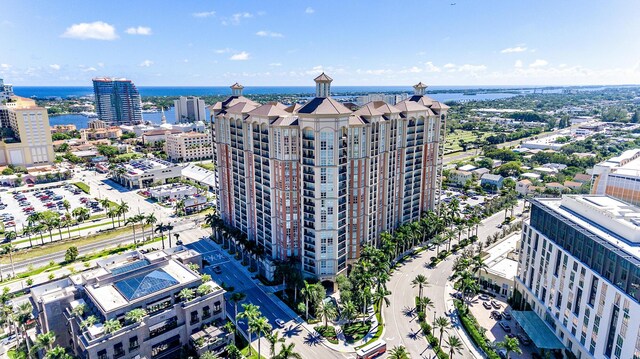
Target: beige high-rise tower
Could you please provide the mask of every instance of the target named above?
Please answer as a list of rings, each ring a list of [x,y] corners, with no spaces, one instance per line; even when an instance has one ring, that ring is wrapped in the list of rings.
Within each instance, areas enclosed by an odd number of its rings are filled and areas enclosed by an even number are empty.
[[[214,130],[214,158],[216,165],[220,216],[227,225],[238,228],[271,259],[283,260],[291,257],[298,261],[304,273],[322,280],[332,280],[347,268],[348,262],[358,259],[363,245],[377,245],[379,235],[385,231],[392,231],[401,224],[419,219],[422,212],[435,208],[442,157],[443,130],[448,106],[424,96],[426,86],[419,82],[412,97],[393,106],[381,101],[370,102],[354,112],[330,96],[332,79],[324,73],[315,78],[316,93],[314,98],[302,106],[297,104],[288,107],[280,103],[258,104],[242,95],[243,87],[237,83],[232,86],[232,96],[210,108]]]

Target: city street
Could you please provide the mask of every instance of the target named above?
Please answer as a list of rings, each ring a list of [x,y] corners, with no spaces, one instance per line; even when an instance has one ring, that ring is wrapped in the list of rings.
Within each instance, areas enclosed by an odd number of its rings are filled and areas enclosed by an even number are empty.
[[[458,255],[452,255],[432,269],[427,269],[426,265],[430,262],[430,257],[435,256],[435,248],[423,252],[408,260],[394,272],[387,286],[392,293],[390,306],[383,309],[386,329],[382,338],[387,342],[388,348],[401,345],[405,346],[413,358],[432,358],[434,354],[421,332],[414,309],[415,305],[414,299],[418,293],[418,289],[412,287],[411,281],[420,273],[427,277],[429,286],[422,292],[433,301],[435,307],[427,310],[427,320],[432,323],[435,316],[445,316],[448,309],[447,302],[453,300],[448,293],[447,286],[448,279],[452,272],[454,260]],[[488,236],[498,231],[497,225],[504,221],[504,211],[501,211],[483,221],[478,231],[479,238],[484,241]],[[466,346],[462,354],[462,358],[475,358],[467,346]],[[519,201],[514,213],[521,213],[524,202]],[[457,335],[455,330],[447,330],[449,335]],[[448,318],[453,321],[455,326],[455,315]],[[446,345],[443,338],[443,346]]]

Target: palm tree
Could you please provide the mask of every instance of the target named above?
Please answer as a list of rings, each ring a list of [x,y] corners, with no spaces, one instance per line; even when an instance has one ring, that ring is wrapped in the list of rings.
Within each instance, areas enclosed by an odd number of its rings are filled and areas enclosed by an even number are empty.
[[[448,318],[441,316],[437,318],[436,319],[434,323],[434,328],[439,328],[440,333],[439,338],[439,346],[441,346],[442,338],[445,330],[449,329],[451,324]]]
[[[123,218],[126,222],[126,213],[128,213],[130,209],[129,204],[123,201],[125,200],[121,200],[120,204],[117,207],[117,211],[119,223],[120,226],[120,222],[119,217],[122,216],[123,216]]]
[[[454,353],[458,353],[459,355],[462,351],[463,347],[462,341],[457,337],[452,335],[450,335],[447,340],[446,343],[448,345],[449,349],[449,358],[453,358]]]
[[[246,304],[242,304],[244,311],[238,314],[238,318],[247,319],[247,324],[249,328],[248,332],[249,336],[249,356],[251,356],[252,349],[251,348],[252,336],[251,323],[256,319],[261,316],[262,313],[259,311],[259,307],[253,304],[249,303],[244,303]]]
[[[209,351],[207,351],[203,353],[199,356],[199,359],[218,359],[219,357],[215,354]]]
[[[81,223],[90,218],[89,211],[87,208],[82,207],[78,207],[78,208],[73,209],[71,213],[76,220],[79,226]]]
[[[194,290],[189,288],[184,288],[179,292],[178,297],[182,300],[186,302],[189,301],[194,298],[195,294]]]
[[[33,234],[33,227],[29,224],[25,227],[24,225],[23,228],[23,235],[28,235],[29,245],[29,247],[33,247],[31,235]]]
[[[243,358],[243,356],[241,352],[235,345],[236,344],[230,344],[225,347],[227,358],[232,359],[238,359]]]
[[[121,322],[115,319],[110,319],[112,320],[107,320],[103,325],[104,332],[108,334],[115,332],[121,329],[122,327]]]
[[[301,289],[301,294],[303,297],[305,301],[305,319],[308,320],[309,305],[309,301],[311,298],[313,294],[313,289],[314,289],[312,284],[309,284],[305,279],[304,284],[304,288]]]
[[[415,277],[411,283],[413,288],[414,287],[418,286],[419,290],[419,294],[418,296],[421,300],[422,296],[422,291],[423,287],[425,287],[429,285],[428,281],[425,275],[420,274]]]
[[[165,223],[158,223],[160,224],[156,225],[154,232],[161,232],[162,244],[163,249],[165,249],[164,237],[164,233],[167,227],[163,224]]]
[[[404,346],[395,346],[392,350],[391,348],[388,358],[391,359],[410,359],[410,355],[409,354]]]
[[[346,319],[348,324],[351,324],[352,320],[357,316],[357,308],[355,304],[351,301],[346,301],[342,306],[341,311],[341,315],[343,319]]]
[[[378,303],[380,306],[383,302],[387,308],[390,304],[390,300],[386,297],[392,293],[390,291],[385,289],[386,288],[379,287],[373,294],[373,299],[374,303]]]
[[[184,214],[185,206],[185,202],[182,198],[181,200],[177,201],[175,205],[175,210],[176,216],[180,216],[183,212]]]
[[[144,218],[144,222],[146,225],[150,225],[152,230],[153,230],[153,227],[157,221],[157,219],[154,213],[152,213],[145,217]],[[143,226],[143,238],[144,236],[144,224]],[[143,240],[144,242],[144,237]]]
[[[112,203],[108,198],[104,198],[104,199],[99,200],[99,203],[101,207],[105,210],[105,214],[107,214],[108,210],[110,210],[111,204]]]
[[[129,311],[125,314],[125,320],[126,320],[131,323],[138,323],[142,322],[142,321],[147,314],[147,310],[140,308],[136,308]]]
[[[434,308],[434,302],[428,297],[423,297],[419,302],[421,309],[426,313],[427,308]]]
[[[270,357],[273,358],[275,357],[275,353],[276,345],[279,342],[283,342],[286,340],[278,335],[281,334],[277,331],[274,331],[270,333],[272,334],[268,334],[265,336],[268,341],[270,345]]]
[[[60,346],[56,346],[56,347],[51,349],[47,351],[44,357],[46,359],[73,359],[73,356],[72,356],[67,353],[65,348]]]
[[[112,228],[115,229],[115,218],[118,217],[119,217],[117,209],[113,208],[108,210],[107,215],[112,221]]]
[[[66,212],[69,212],[69,210],[71,207],[71,205],[69,201],[67,200],[63,200],[62,204],[65,209]]]
[[[272,330],[272,326],[268,322],[266,317],[261,316],[249,322],[249,326],[251,329],[251,331],[258,334],[258,358],[261,358],[261,343],[260,338],[261,340],[262,335],[266,335],[268,333]]]
[[[329,326],[328,325],[328,319],[329,319],[333,320],[336,316],[337,314],[337,310],[334,304],[330,302],[328,303],[323,302],[325,301],[320,301],[317,307],[316,308],[316,313],[319,317],[324,319],[325,327]]]
[[[40,220],[41,222],[49,233],[50,237],[50,241],[53,242],[52,235],[52,230],[58,227],[59,219],[59,218],[58,214],[52,211],[48,210],[43,212],[42,212]]]
[[[298,359],[302,359],[303,357],[298,353],[294,352],[295,343],[290,343],[289,345],[281,344],[280,353],[274,358],[279,359],[287,359],[291,358]]]
[[[235,292],[233,293],[232,293],[229,299],[233,302],[234,306],[235,314],[234,319],[235,317],[235,324],[237,328],[238,314],[238,303],[242,301],[246,298],[246,294],[239,292]]]
[[[132,216],[134,217],[131,217],[125,221],[125,225],[130,225],[132,226],[133,236],[134,247],[137,246],[136,235],[135,225],[137,224],[138,220],[136,216]]]
[[[174,233],[173,235],[176,241],[176,245],[178,245],[180,234],[178,233]]]
[[[224,331],[225,331],[230,334],[234,334],[232,337],[233,342],[235,343],[235,339],[236,327],[234,323],[230,321],[227,321],[222,327]]]
[[[42,334],[38,334],[36,338],[36,343],[33,349],[37,350],[42,349],[44,349],[48,351],[52,350],[52,347],[56,337],[54,331],[50,331]]]
[[[196,292],[198,295],[203,296],[211,293],[213,290],[212,286],[207,284],[202,284],[197,288]]]
[[[168,224],[165,226],[165,230],[168,231],[168,237],[169,248],[171,248],[172,247],[171,242],[171,230],[175,229],[174,228],[174,226],[170,224]]]
[[[497,346],[504,349],[506,352],[506,358],[509,359],[511,351],[512,352],[518,354],[522,354],[522,350],[521,350],[519,341],[517,338],[513,337],[509,337],[505,336],[504,340],[501,342],[496,343]]]
[[[98,322],[98,318],[96,316],[92,315],[91,315],[81,322],[81,327],[86,328],[90,327],[97,323]]]
[[[9,254],[12,271],[12,277],[15,277],[15,271],[14,264],[12,256],[12,253],[15,248],[13,244],[10,243],[2,247],[2,254],[7,253]],[[16,233],[12,231],[12,232],[7,233],[4,237],[7,238],[6,235],[13,233],[13,239],[15,239],[16,235]]]

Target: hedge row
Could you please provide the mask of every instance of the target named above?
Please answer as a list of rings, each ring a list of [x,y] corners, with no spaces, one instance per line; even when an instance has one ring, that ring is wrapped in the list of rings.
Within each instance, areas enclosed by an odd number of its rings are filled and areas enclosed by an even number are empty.
[[[438,340],[432,333],[432,329],[429,323],[425,319],[426,316],[424,312],[420,311],[418,313],[418,319],[421,330],[423,334],[426,338],[428,342],[436,353],[437,357],[440,359],[449,359],[449,355],[448,355],[440,348]],[[418,297],[415,297],[416,309],[419,299]]]
[[[455,304],[463,327],[472,339],[476,346],[480,348],[486,354],[488,359],[500,359],[497,353],[491,348],[487,346],[487,339],[485,335],[478,330],[478,325],[474,318],[468,314],[462,303],[456,299]]]

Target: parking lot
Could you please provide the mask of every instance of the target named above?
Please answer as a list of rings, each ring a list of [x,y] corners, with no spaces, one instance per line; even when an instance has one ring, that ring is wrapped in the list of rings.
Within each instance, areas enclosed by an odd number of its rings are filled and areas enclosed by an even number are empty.
[[[63,205],[64,200],[68,201],[70,205],[69,211],[79,207],[85,207],[89,209],[91,214],[97,214],[102,210],[98,203],[85,193],[73,185],[58,184],[44,189],[28,189],[10,192],[4,192],[0,194],[0,215],[5,226],[5,230],[14,230],[19,232],[28,224],[27,219],[30,214],[50,210],[63,215],[66,211]]]
[[[457,198],[460,202],[460,209],[464,211],[467,206],[472,208],[476,206],[480,205],[486,201],[496,196],[495,194],[487,194],[483,195],[477,194],[466,194],[457,189],[447,189],[441,196],[441,200],[445,203],[449,203],[453,198]]]
[[[259,306],[262,313],[268,320],[273,328],[280,328],[276,323],[276,319],[282,319],[285,323],[284,330],[291,330],[298,325],[292,319],[275,301],[280,301],[274,294],[265,292],[254,280],[249,277],[238,261],[231,259],[229,254],[218,248],[216,244],[208,240],[201,240],[196,242],[191,243],[186,246],[197,251],[202,254],[203,260],[208,262],[203,271],[211,276],[214,281],[218,283],[223,283],[227,286],[234,286],[234,292],[240,292],[246,295],[246,299],[238,304],[238,312],[242,312],[242,303],[252,303]],[[226,295],[226,309],[229,317],[234,318],[234,304],[229,298],[231,294],[229,291]],[[240,328],[246,331],[246,324],[241,323]],[[220,270],[214,271],[214,267],[219,267]]]
[[[524,332],[518,326],[516,322],[509,313],[511,309],[505,301],[484,295],[482,296],[477,296],[471,300],[469,307],[471,312],[478,322],[480,326],[487,329],[485,334],[488,340],[494,343],[499,342],[504,340],[505,335],[509,335],[516,336],[520,342],[520,347],[523,352],[521,355],[511,353],[509,358],[532,358],[532,354],[536,351],[534,346]]]

